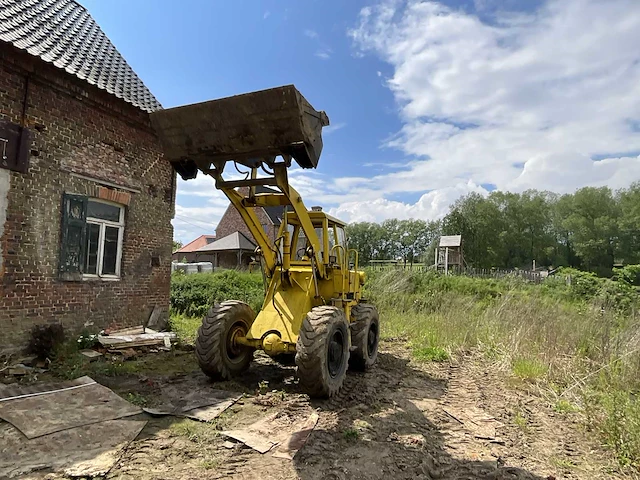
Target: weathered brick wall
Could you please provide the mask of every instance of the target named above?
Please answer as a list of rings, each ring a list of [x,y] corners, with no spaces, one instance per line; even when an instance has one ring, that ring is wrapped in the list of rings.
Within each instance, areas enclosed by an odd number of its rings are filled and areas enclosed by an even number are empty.
[[[0,270],[0,351],[24,346],[31,325],[61,321],[69,332],[77,332],[86,326],[95,330],[111,324],[134,325],[144,322],[156,305],[168,310],[169,300],[170,268],[173,230],[170,221],[173,215],[175,196],[175,175],[169,163],[163,159],[159,145],[149,123],[147,114],[119,99],[5,44],[0,44],[0,118],[19,123],[23,122],[33,133],[29,171],[23,174],[0,169],[0,249],[2,260]],[[61,236],[62,197],[64,192],[115,199],[131,199],[126,209],[121,278],[115,281],[102,280],[67,282],[57,279]],[[160,257],[160,266],[152,266],[152,257]],[[4,203],[2,185],[7,183],[8,189]],[[23,113],[25,90],[27,102]],[[105,182],[112,185],[105,190]]]
[[[240,214],[233,204],[230,204],[216,227],[216,238],[220,239],[234,232],[239,231],[243,233],[255,243],[255,239],[246,225]],[[270,239],[275,240],[279,227],[273,224],[270,218],[262,207],[253,209],[261,223],[267,225],[266,232]],[[249,192],[247,187],[246,191],[245,195]]]

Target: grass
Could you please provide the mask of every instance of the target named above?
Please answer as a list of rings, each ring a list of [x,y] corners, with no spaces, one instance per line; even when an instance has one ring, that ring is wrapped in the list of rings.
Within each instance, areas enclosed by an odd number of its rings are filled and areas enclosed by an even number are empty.
[[[515,358],[512,362],[512,370],[514,375],[522,380],[531,381],[539,379],[543,377],[547,373],[548,367],[539,360],[530,358]]]
[[[571,461],[567,459],[556,457],[551,457],[550,459],[550,463],[556,467],[563,470],[569,470],[567,471],[573,470],[576,466],[576,464]]]
[[[360,431],[356,428],[348,428],[343,431],[343,438],[348,441],[353,442],[357,441],[359,440],[361,435]]]
[[[186,352],[174,350],[153,355],[149,354],[142,355],[134,359],[125,360],[122,356],[115,354],[107,354],[95,361],[91,361],[79,353],[80,347],[72,340],[59,346],[54,353],[50,367],[51,374],[58,379],[70,380],[83,376],[107,376],[112,377],[124,375],[130,375],[142,373],[147,374],[161,374],[165,375],[192,372],[198,368],[193,355]]]
[[[201,452],[204,457],[200,464],[203,469],[208,470],[216,469],[219,466],[220,462],[216,455],[216,450],[213,444],[219,437],[221,428],[217,421],[211,422],[200,422],[188,419],[184,419],[177,422],[172,423],[169,428],[170,434],[175,437],[185,437],[190,441],[197,444],[198,451]]]
[[[124,398],[128,401],[133,404],[141,407],[145,407],[147,406],[149,402],[147,398],[143,395],[135,392],[130,392],[126,394]]]
[[[170,317],[169,323],[172,331],[175,331],[181,343],[192,345],[194,344],[198,328],[199,328],[202,322],[202,317],[193,317],[177,313],[173,313]]]
[[[459,352],[476,351],[497,370],[522,381],[516,386],[534,382],[551,396],[560,397],[554,408],[560,413],[575,411],[580,404],[589,424],[614,451],[622,464],[640,466],[640,402],[634,394],[640,390],[640,311],[640,297],[638,292],[624,283],[574,271],[571,285],[560,279],[551,279],[540,285],[525,283],[517,279],[498,280],[436,275],[432,273],[391,271],[387,272],[370,272],[365,294],[380,310],[382,338],[407,339],[414,359],[421,361],[443,361]],[[526,418],[516,414],[514,422],[526,430]]]
[[[516,414],[514,417],[514,424],[525,433],[529,431],[527,417],[523,416],[521,412],[516,412]]]
[[[564,399],[559,399],[554,406],[554,411],[558,413],[563,413],[563,414],[575,412],[579,411],[579,407]]]
[[[572,283],[568,285],[563,278],[549,278],[542,285],[529,284],[515,278],[484,279],[395,270],[384,272],[369,272],[365,295],[380,311],[382,338],[404,339],[409,343],[413,358],[420,362],[445,361],[461,352],[476,351],[497,371],[521,380],[518,387],[531,382],[567,404],[558,401],[555,407],[558,412],[570,412],[570,405],[581,405],[588,423],[615,452],[623,464],[640,465],[640,402],[635,395],[640,388],[640,296],[624,279],[603,279],[581,272],[571,271]],[[172,327],[184,343],[192,343],[201,317],[213,303],[230,299],[246,300],[257,312],[262,303],[263,289],[260,275],[232,272],[172,277]],[[348,428],[344,433],[346,439],[358,438],[360,431]],[[526,418],[517,416],[515,422],[526,429]]]
[[[427,362],[431,361],[438,362],[442,362],[447,361],[450,357],[449,353],[441,347],[435,346],[427,346],[423,347],[413,347],[411,351],[412,357],[418,361]]]

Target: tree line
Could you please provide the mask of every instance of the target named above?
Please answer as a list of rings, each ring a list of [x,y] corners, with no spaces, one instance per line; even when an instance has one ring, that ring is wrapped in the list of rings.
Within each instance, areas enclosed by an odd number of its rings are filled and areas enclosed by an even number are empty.
[[[615,192],[606,187],[585,187],[572,194],[561,195],[546,191],[530,190],[520,193],[495,191],[486,196],[474,193],[459,198],[442,220],[434,221],[390,219],[381,223],[361,222],[349,224],[346,229],[350,247],[359,250],[360,264],[368,264],[373,260],[399,259],[405,262],[433,263],[435,245],[441,235],[463,235],[465,261],[469,266],[477,268],[531,268],[534,260],[538,266],[567,266],[595,272],[601,275],[609,275],[616,264],[640,264],[640,182],[629,187]]]

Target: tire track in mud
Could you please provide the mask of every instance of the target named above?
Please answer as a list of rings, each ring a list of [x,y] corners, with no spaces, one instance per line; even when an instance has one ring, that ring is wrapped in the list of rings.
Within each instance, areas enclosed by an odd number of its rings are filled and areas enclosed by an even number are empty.
[[[238,387],[250,391],[263,380],[268,380],[275,393],[250,395],[240,403],[225,428],[241,428],[271,413],[279,412],[290,417],[292,421],[306,417],[314,409],[320,417],[306,444],[291,461],[261,454],[237,442],[232,448],[224,448],[226,437],[218,436],[208,447],[216,461],[215,467],[206,470],[201,467],[201,453],[185,438],[175,438],[166,433],[139,440],[125,458],[120,473],[131,472],[126,478],[212,478],[293,480],[430,479],[544,480],[548,478],[590,479],[623,478],[614,474],[608,476],[601,472],[612,463],[603,456],[592,467],[565,473],[553,467],[546,456],[566,450],[583,458],[593,456],[588,442],[567,419],[555,416],[542,406],[542,400],[523,391],[506,387],[505,378],[476,355],[463,356],[453,363],[414,364],[409,358],[409,351],[400,343],[384,342],[376,365],[366,372],[349,372],[340,391],[329,400],[310,400],[292,379],[293,369],[280,367],[267,359],[259,358]],[[527,418],[527,433],[514,424],[514,416],[517,411]]]

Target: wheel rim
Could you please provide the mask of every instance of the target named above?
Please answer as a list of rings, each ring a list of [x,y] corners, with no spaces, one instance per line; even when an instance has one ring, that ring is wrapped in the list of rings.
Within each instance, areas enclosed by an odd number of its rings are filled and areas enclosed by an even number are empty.
[[[344,352],[344,336],[342,331],[338,328],[331,337],[328,348],[328,368],[330,376],[334,378],[340,374],[343,366]]]
[[[372,323],[369,329],[367,339],[367,352],[369,357],[372,357],[375,353],[377,349],[378,339],[377,325],[374,323]]]
[[[246,347],[237,343],[235,338],[246,336],[248,328],[244,321],[237,321],[229,329],[225,345],[225,349],[227,358],[231,363],[239,363],[243,361],[243,357],[246,355],[247,351]]]

